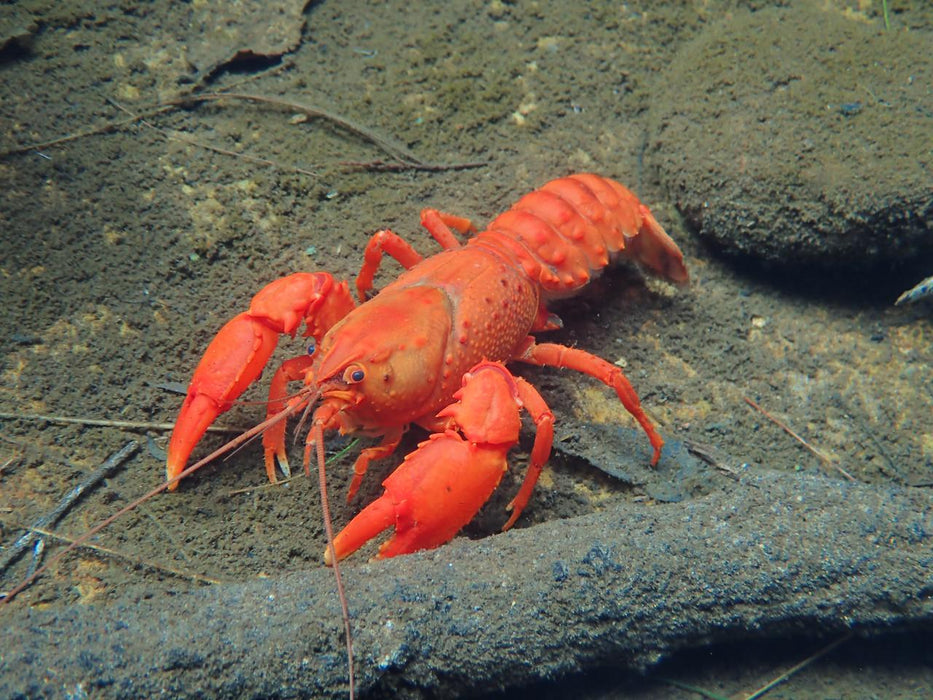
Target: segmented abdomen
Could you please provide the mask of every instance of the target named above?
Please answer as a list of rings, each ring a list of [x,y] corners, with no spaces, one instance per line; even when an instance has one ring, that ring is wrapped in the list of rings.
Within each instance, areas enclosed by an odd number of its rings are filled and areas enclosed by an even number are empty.
[[[513,258],[531,278],[539,283],[548,297],[572,294],[622,252],[675,282],[686,282],[687,275],[681,252],[635,195],[618,182],[592,174],[577,174],[549,182],[541,188],[521,198],[510,209],[493,220],[471,243],[495,249]]]

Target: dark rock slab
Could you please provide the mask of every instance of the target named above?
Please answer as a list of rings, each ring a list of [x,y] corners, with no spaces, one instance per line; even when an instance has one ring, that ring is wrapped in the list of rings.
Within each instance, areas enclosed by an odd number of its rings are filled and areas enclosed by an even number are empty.
[[[755,257],[771,265],[863,269],[905,261],[916,255],[933,256],[933,88],[933,36],[923,31],[890,30],[829,7],[821,9],[795,4],[789,7],[737,12],[713,25],[679,52],[652,93],[650,161],[682,212],[701,235],[728,252]]]
[[[553,452],[567,458],[578,459],[625,484],[639,487],[644,494],[657,501],[668,503],[681,501],[696,493],[711,490],[719,473],[707,463],[690,453],[689,445],[683,441],[667,437],[660,461],[655,467],[650,466],[651,450],[642,430],[609,424],[576,422],[571,419],[562,421]]]
[[[631,505],[477,541],[459,540],[436,551],[373,563],[349,562],[344,569],[354,629],[359,687],[375,696],[458,696],[545,679],[612,662],[616,667],[645,668],[679,649],[729,640],[807,633],[837,635],[850,629],[865,635],[928,623],[933,619],[933,500],[928,490],[875,487],[810,476],[745,470],[739,483],[702,499],[667,505]],[[345,697],[347,690],[342,628],[330,571],[323,568],[271,580],[211,587],[169,597],[127,600],[107,607],[0,610],[4,632],[0,666],[0,696],[39,698],[84,693],[94,698],[164,695],[175,697]]]
[[[305,22],[304,9],[309,4],[308,0],[293,0],[272,3],[259,0],[245,0],[241,2],[206,3],[195,6],[184,43],[187,47],[187,59],[202,76],[209,76],[221,67],[231,62],[251,58],[274,58],[293,50],[299,45]]]
[[[27,10],[16,5],[3,4],[0,8],[0,53],[9,47],[16,46],[23,48],[28,46],[38,28],[38,23],[35,16]]]

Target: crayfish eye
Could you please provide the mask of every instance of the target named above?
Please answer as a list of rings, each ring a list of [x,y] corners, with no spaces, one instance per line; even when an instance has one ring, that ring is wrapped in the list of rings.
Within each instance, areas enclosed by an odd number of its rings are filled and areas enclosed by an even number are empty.
[[[358,366],[352,366],[347,368],[344,374],[344,380],[348,383],[361,383],[365,377],[365,373],[363,369]]]

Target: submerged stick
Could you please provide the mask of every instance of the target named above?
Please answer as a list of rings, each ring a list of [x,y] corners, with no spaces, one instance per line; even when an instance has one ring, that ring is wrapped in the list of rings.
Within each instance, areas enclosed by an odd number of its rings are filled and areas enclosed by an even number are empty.
[[[304,407],[303,402],[296,402],[277,414],[238,436],[199,461],[184,470],[172,478],[167,480],[107,518],[106,518],[77,538],[67,547],[58,553],[26,579],[8,592],[5,597],[0,598],[0,608],[7,604],[54,564],[67,554],[82,545],[122,516],[134,510],[140,505],[215,459],[244,443]]]
[[[254,156],[202,143],[196,140],[170,134],[149,122],[147,118],[200,102],[230,99],[254,102],[286,108],[303,114],[311,118],[323,119],[371,143],[393,158],[395,162],[386,162],[378,160],[368,162],[346,162],[340,164],[350,167],[360,167],[380,171],[397,172],[407,170],[417,170],[431,172],[470,169],[487,166],[487,161],[474,161],[448,164],[427,162],[420,158],[404,145],[369,128],[327,109],[314,105],[300,103],[282,98],[240,92],[219,92],[183,95],[135,113],[109,97],[106,102],[128,114],[126,118],[60,137],[0,151],[0,157],[35,151],[89,136],[112,132],[140,121],[166,137],[226,155],[241,158],[269,166],[287,169],[311,176],[317,173],[295,166],[285,166],[272,160]]]
[[[161,104],[136,114],[124,109],[130,116],[124,119],[106,123],[101,125],[40,142],[36,142],[16,147],[0,152],[0,157],[25,153],[32,151],[39,152],[43,149],[91,136],[113,132],[130,125],[141,119],[155,116],[175,109],[174,105]],[[239,86],[293,67],[291,60],[271,68],[245,77],[229,85],[227,89]],[[198,83],[189,87],[190,91],[198,88]]]
[[[242,159],[262,165],[284,169],[290,169],[302,174],[314,177],[318,173],[296,166],[285,166],[273,160],[252,155],[204,143],[195,139],[171,133],[157,126],[140,114],[136,117],[140,123],[158,132],[165,138],[208,150],[224,155]],[[131,110],[112,99],[108,97],[107,102],[130,115],[135,115]]]
[[[759,411],[767,418],[778,426],[826,465],[831,466],[847,479],[850,481],[857,481],[854,477],[834,460],[808,442],[785,423],[774,416],[749,397],[745,396],[744,399],[749,406]]]
[[[854,632],[850,631],[795,665],[749,695],[745,696],[743,700],[757,700],[801,670],[805,668],[824,656],[854,636]]]
[[[351,120],[319,106],[300,103],[280,98],[248,93],[224,92],[191,95],[165,102],[164,105],[182,106],[205,101],[215,101],[230,99],[260,103],[286,108],[304,114],[309,117],[323,119],[375,145],[398,160],[414,167],[424,165],[423,161],[403,145]]]
[[[476,541],[460,538],[436,550],[372,562],[347,560],[343,573],[351,573],[356,689],[361,696],[421,698],[477,696],[602,668],[646,670],[680,650],[739,640],[785,639],[802,633],[832,639],[853,630],[860,636],[931,628],[933,613],[928,562],[933,558],[933,497],[929,490],[851,483],[821,475],[747,468],[740,483],[674,504],[613,503],[590,515],[551,521]],[[343,631],[331,572],[321,565],[271,578],[218,586],[190,586],[142,599],[135,590],[105,604],[26,606],[2,610],[3,652],[0,658],[0,697],[31,697],[48,684],[48,669],[54,669],[56,688],[82,686],[91,696],[112,697],[129,687],[137,697],[178,695],[178,689],[199,697],[292,695],[347,700],[347,669],[341,654]]]
[[[78,547],[103,555],[121,559],[137,567],[145,568],[201,583],[214,584],[220,584],[225,582],[213,577],[172,567],[152,560],[145,560],[114,549],[95,544],[83,543]],[[28,527],[15,523],[10,523],[15,527],[32,530],[38,535],[62,541],[68,544],[73,544],[76,539],[58,532],[36,527]],[[35,572],[30,571],[29,575]]]
[[[192,95],[163,103],[167,105],[181,106],[204,101],[217,101],[227,99],[233,99],[277,106],[301,113],[311,118],[323,119],[373,144],[396,160],[395,164],[376,161],[369,163],[345,163],[345,165],[360,167],[369,167],[380,170],[422,170],[432,172],[447,170],[461,170],[482,167],[488,164],[480,161],[452,164],[445,164],[425,162],[404,145],[369,128],[317,105],[301,103],[281,98],[249,93],[220,92]]]
[[[85,492],[115,471],[128,459],[138,451],[140,445],[135,441],[130,441],[120,450],[112,455],[96,470],[71,490],[53,510],[37,519],[27,532],[8,548],[0,560],[0,574],[22,554],[25,549],[31,546],[38,536],[37,531],[54,525]]]
[[[104,134],[119,130],[136,122],[140,117],[134,116],[107,123],[81,131],[67,134],[56,138],[15,147],[0,152],[0,157],[22,154],[32,151],[39,152],[43,149],[91,136]],[[145,112],[145,116],[153,116],[160,113],[170,111],[171,106],[162,106]]]

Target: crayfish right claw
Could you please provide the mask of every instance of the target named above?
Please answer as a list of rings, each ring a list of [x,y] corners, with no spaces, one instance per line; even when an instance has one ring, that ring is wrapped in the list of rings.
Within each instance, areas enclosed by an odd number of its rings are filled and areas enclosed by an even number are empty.
[[[451,430],[433,435],[407,456],[403,464],[384,481],[385,493],[356,516],[334,539],[334,547],[338,560],[347,556],[383,531],[395,525],[395,534],[379,548],[378,558],[385,558],[437,547],[451,540],[476,514],[498,484],[506,467],[505,449],[478,450],[458,433]],[[330,563],[330,551],[325,554],[325,562]]]
[[[395,524],[395,506],[387,495],[383,495],[360,512],[353,520],[334,540],[334,550],[338,560],[341,560],[364,545],[364,544]],[[333,558],[331,549],[327,546],[324,553],[325,565],[333,566]]]

